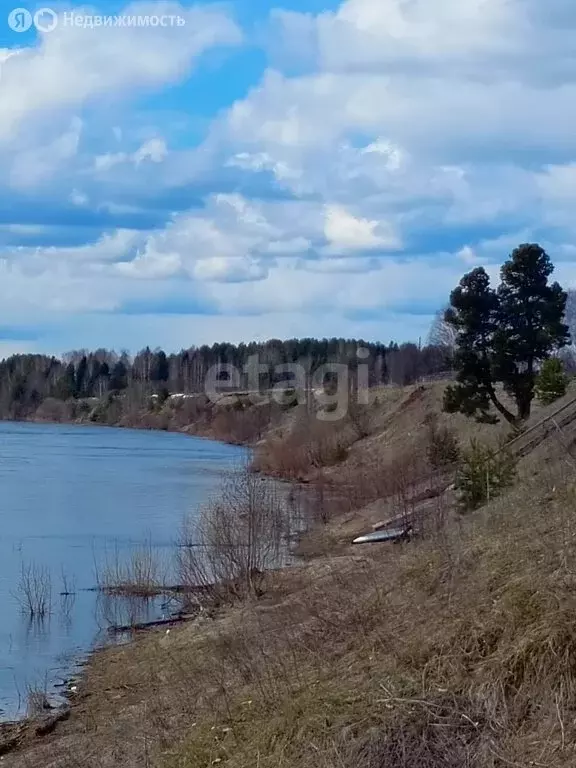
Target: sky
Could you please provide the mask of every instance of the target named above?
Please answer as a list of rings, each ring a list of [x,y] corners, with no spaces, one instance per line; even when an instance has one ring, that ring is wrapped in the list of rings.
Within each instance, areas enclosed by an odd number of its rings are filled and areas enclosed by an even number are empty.
[[[104,2],[97,6],[51,4],[26,31],[16,28],[11,0],[0,8],[0,356],[21,352],[63,353],[72,349],[105,347],[135,351],[147,345],[173,351],[199,344],[311,336],[344,336],[389,342],[425,339],[433,317],[464,273],[483,264],[496,281],[499,266],[519,243],[540,242],[557,265],[555,276],[566,287],[576,286],[576,7],[573,0],[244,0],[191,5],[158,1],[147,3]],[[95,25],[95,18],[118,15],[119,25]],[[126,20],[157,16],[158,24],[129,24]],[[43,6],[23,5],[32,15]]]

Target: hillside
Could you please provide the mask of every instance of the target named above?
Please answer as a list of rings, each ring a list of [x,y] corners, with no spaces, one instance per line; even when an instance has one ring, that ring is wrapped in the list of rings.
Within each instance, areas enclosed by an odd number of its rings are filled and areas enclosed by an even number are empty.
[[[267,575],[262,596],[205,612],[198,620],[171,629],[138,634],[134,643],[95,654],[73,703],[71,718],[42,739],[22,737],[21,749],[6,755],[2,764],[23,768],[136,766],[262,768],[389,768],[503,768],[507,766],[573,766],[576,759],[576,493],[570,431],[544,433],[518,461],[516,482],[510,489],[473,512],[458,513],[452,489],[453,470],[422,473],[426,442],[425,425],[431,414],[454,430],[463,445],[473,435],[497,445],[507,428],[484,426],[439,412],[442,384],[375,392],[366,436],[356,439],[342,437],[354,424],[334,424],[311,437],[306,450],[319,457],[315,442],[341,446],[340,461],[316,462],[303,487],[308,504],[329,507],[300,545],[307,556],[292,567]],[[352,538],[400,506],[413,513],[426,508],[419,536],[407,545],[351,546]],[[258,452],[261,461],[267,456],[291,454],[300,443],[303,416],[293,415],[263,439]],[[557,410],[562,402],[534,412],[531,425]]]

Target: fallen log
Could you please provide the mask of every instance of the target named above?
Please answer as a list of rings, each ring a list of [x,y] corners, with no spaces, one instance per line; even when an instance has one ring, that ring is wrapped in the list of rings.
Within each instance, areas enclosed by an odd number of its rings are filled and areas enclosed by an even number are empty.
[[[403,524],[410,523],[410,516],[404,514],[396,516],[392,517],[385,520],[372,525],[371,527],[373,531],[380,531],[386,528]]]
[[[177,624],[196,618],[197,614],[178,614],[169,618],[154,620],[124,625],[111,625],[108,629],[109,634],[117,634],[135,631],[142,631],[152,628]]]

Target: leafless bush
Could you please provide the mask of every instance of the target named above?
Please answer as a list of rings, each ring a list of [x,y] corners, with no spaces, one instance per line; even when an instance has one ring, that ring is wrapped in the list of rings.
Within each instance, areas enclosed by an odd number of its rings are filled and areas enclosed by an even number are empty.
[[[242,444],[254,443],[260,440],[268,428],[274,423],[278,416],[279,410],[278,406],[266,402],[258,404],[239,399],[231,406],[216,408],[211,426],[211,432],[215,437]]]
[[[65,626],[70,626],[72,613],[76,599],[76,580],[74,576],[69,576],[63,568],[61,574],[60,599],[60,616]]]
[[[50,397],[43,401],[36,411],[35,418],[39,420],[59,423],[68,421],[70,419],[71,411],[69,404],[61,400]]]
[[[61,590],[60,595],[63,597],[73,597],[76,592],[76,579],[74,576],[70,576],[62,567],[61,576]]]
[[[376,500],[396,498],[398,505],[406,506],[408,502],[421,487],[427,483],[431,475],[425,456],[417,451],[410,451],[388,458],[375,455],[354,465],[344,467],[337,477],[337,485],[348,498],[350,510],[358,509]]]
[[[281,565],[289,533],[286,506],[272,483],[244,469],[233,473],[225,478],[219,499],[201,508],[196,520],[185,520],[178,544],[178,567],[181,583],[191,590],[211,590],[215,595],[224,592],[240,595],[258,593],[265,570]]]
[[[288,479],[302,479],[323,468],[336,465],[345,460],[348,454],[348,449],[354,441],[352,437],[352,428],[347,432],[333,425],[321,423],[311,423],[309,430],[302,427],[286,437],[274,438],[256,453],[255,467],[260,471]]]
[[[97,568],[96,576],[98,589],[109,594],[143,596],[143,597],[157,595],[162,589],[162,573],[156,552],[149,538],[145,543],[130,552],[127,557],[122,557],[117,546],[112,557],[107,556],[103,565]]]
[[[50,702],[48,694],[47,682],[45,682],[43,686],[27,686],[26,695],[26,713],[29,718],[35,718],[44,714],[52,708]]]
[[[23,611],[32,618],[38,618],[42,619],[51,612],[52,604],[52,584],[50,570],[33,562],[28,564],[23,562],[21,566],[20,578],[17,586],[16,597]]]
[[[356,432],[358,439],[362,439],[368,436],[371,431],[371,414],[370,410],[367,406],[351,400],[348,410],[348,419]]]

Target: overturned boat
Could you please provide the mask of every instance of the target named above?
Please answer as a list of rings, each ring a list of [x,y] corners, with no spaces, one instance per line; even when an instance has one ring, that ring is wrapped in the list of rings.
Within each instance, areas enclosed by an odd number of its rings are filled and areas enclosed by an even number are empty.
[[[353,544],[378,543],[392,541],[406,541],[410,540],[413,531],[412,526],[409,526],[397,529],[383,530],[363,535],[353,540]]]

